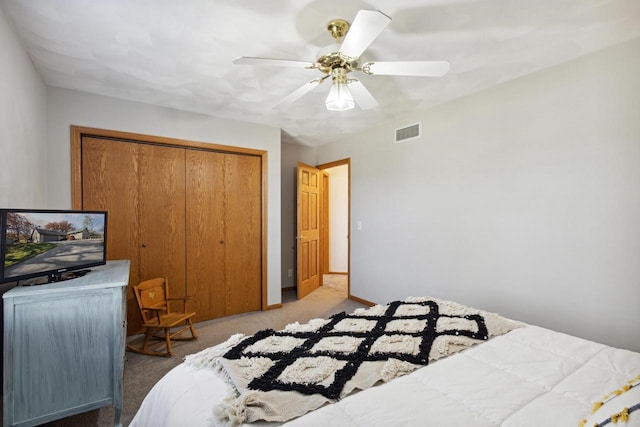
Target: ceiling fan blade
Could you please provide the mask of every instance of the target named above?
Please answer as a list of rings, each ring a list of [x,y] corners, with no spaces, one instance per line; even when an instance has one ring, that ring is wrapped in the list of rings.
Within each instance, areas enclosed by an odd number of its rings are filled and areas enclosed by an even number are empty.
[[[255,65],[278,66],[282,67],[303,68],[312,69],[310,68],[315,68],[315,64],[305,61],[287,60],[267,58],[253,57],[238,57],[231,62],[236,65]]]
[[[294,102],[316,87],[325,80],[329,75],[323,77],[312,80],[306,83],[288,95],[279,102],[272,107],[275,108],[292,104]]]
[[[391,18],[379,11],[363,10],[359,10],[343,41],[339,51],[344,55],[353,58],[360,57],[364,51],[379,35],[387,26],[391,22]]]
[[[439,77],[445,75],[450,69],[450,65],[448,61],[384,61],[380,62],[369,62],[361,66],[362,71],[366,74],[375,75],[388,75],[411,76],[416,76]]]
[[[372,109],[378,106],[379,104],[377,101],[361,82],[354,79],[349,81],[348,87],[356,102],[359,107],[363,110],[367,110]]]

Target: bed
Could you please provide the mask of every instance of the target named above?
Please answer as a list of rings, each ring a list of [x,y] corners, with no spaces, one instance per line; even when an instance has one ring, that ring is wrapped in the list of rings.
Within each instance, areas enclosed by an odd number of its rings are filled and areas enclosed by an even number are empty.
[[[421,425],[452,426],[640,426],[640,353],[614,348],[543,328],[506,319],[496,314],[437,299],[420,297],[398,301],[324,319],[315,319],[304,325],[293,324],[281,331],[265,330],[251,336],[234,335],[226,342],[186,357],[184,362],[165,375],[147,395],[130,425],[136,427],[271,425],[304,426],[398,426]],[[307,364],[310,360],[323,362],[315,365]]]

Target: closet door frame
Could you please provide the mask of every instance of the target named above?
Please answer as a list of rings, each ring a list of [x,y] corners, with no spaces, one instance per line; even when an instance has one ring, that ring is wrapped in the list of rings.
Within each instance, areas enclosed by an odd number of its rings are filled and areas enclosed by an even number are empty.
[[[184,140],[180,139],[142,134],[71,125],[71,200],[73,209],[82,210],[82,137],[89,136],[104,138],[110,138],[125,142],[140,143],[210,151],[233,154],[250,155],[259,157],[261,161],[261,226],[262,230],[261,243],[261,307],[263,311],[276,307],[269,307],[267,301],[267,191],[267,151],[247,148]]]

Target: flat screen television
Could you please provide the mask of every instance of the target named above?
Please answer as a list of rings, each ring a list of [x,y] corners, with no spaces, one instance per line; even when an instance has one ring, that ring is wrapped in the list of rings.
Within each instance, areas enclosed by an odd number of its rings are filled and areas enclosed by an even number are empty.
[[[107,211],[52,210],[22,209],[0,209],[0,279],[0,283],[22,281],[28,279],[46,276],[48,282],[53,282],[73,278],[88,272],[90,267],[106,264],[107,236]],[[30,284],[38,284],[38,280],[32,280]]]

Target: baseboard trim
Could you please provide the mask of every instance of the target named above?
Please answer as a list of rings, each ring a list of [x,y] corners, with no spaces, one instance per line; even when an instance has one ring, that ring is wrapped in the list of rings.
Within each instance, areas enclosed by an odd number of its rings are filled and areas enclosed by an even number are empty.
[[[372,306],[373,306],[377,304],[364,299],[351,295],[350,294],[347,298],[352,300],[363,304],[371,307]]]
[[[324,274],[341,275],[347,275],[350,273],[346,272],[333,272],[329,271],[331,272],[325,273]]]
[[[262,311],[266,311],[274,309],[278,309],[282,308],[282,303],[277,303],[279,304],[267,305],[267,307]]]

